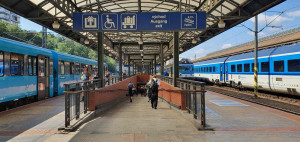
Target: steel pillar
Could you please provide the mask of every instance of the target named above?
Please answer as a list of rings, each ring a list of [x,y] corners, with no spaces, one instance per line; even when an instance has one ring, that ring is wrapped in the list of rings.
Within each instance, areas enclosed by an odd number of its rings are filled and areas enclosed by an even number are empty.
[[[156,63],[157,65],[156,60],[156,56],[155,54],[154,63],[154,75],[156,75]]]
[[[102,88],[104,85],[104,65],[103,67],[104,56],[103,43],[102,45],[103,41],[103,32],[98,32],[98,74],[100,81],[98,84],[98,88]]]
[[[258,76],[257,74],[258,70],[258,66],[257,61],[258,63],[258,17],[256,14],[255,19],[255,41],[254,56],[255,56],[254,59],[254,97],[257,97],[258,95]]]
[[[161,62],[160,67],[161,75],[163,75],[164,69],[164,56],[163,49],[163,45],[162,43],[160,49],[161,55],[160,56]]]
[[[123,74],[122,71],[123,71],[122,68],[122,46],[123,45],[119,44],[119,72],[120,82],[122,79]]]
[[[177,78],[179,78],[179,32],[174,32],[173,35],[174,40],[172,41],[174,41],[173,48],[173,67],[174,71],[173,82],[173,86],[177,87],[176,86]]]
[[[47,29],[48,28],[44,27],[42,29],[42,47],[47,49]]]
[[[130,70],[130,55],[128,55],[128,75],[130,76],[131,75]]]

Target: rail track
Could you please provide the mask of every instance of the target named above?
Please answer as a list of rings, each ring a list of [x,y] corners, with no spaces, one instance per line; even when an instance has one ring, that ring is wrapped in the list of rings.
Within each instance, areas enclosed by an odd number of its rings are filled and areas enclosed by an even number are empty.
[[[260,93],[260,96],[256,98],[254,96],[253,98],[253,93],[250,93],[246,91],[239,91],[233,88],[227,87],[211,86],[207,85],[206,88],[206,90],[218,93],[236,98],[254,103],[269,107],[283,111],[294,114],[299,115],[300,115],[300,106],[290,103],[287,102],[291,101],[298,102],[298,96],[295,97],[297,98],[290,98],[279,96],[276,97],[283,99],[282,98],[289,100],[285,102],[283,102],[278,100],[274,100],[274,97],[273,95],[268,94],[264,93]],[[267,97],[271,97],[272,95],[273,97],[272,99],[271,99]]]

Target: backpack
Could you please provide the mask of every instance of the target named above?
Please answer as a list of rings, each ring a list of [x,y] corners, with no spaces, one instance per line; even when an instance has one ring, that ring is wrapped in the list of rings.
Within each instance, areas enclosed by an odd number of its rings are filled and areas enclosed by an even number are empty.
[[[152,79],[150,88],[153,90],[154,90],[158,89],[158,85],[157,80],[155,82],[154,79]]]

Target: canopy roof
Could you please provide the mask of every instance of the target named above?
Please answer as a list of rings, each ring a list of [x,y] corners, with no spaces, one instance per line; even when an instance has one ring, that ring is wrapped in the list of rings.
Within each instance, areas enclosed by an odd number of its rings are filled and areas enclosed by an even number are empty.
[[[93,49],[97,49],[97,33],[79,32],[74,32],[73,29],[72,13],[75,12],[165,12],[180,11],[185,12],[202,11],[206,11],[207,15],[206,23],[208,28],[204,31],[193,31],[187,32],[185,31],[179,32],[179,47],[181,48],[180,52],[183,52],[199,44],[238,24],[269,8],[278,4],[286,0],[264,0],[260,1],[248,0],[1,0],[0,5],[22,16],[46,27],[82,44],[85,39],[89,39],[90,41],[88,46]],[[105,54],[117,59],[118,55],[118,46],[122,44],[122,51],[124,55],[131,54],[130,58],[139,62],[141,58],[138,44],[138,40],[142,37],[144,44],[144,48],[143,49],[145,62],[151,62],[155,57],[159,59],[160,47],[163,44],[165,56],[164,55],[165,60],[172,58],[172,54],[173,36],[172,32],[104,32],[104,42]],[[227,23],[225,28],[218,28],[218,23],[221,18]],[[52,24],[57,19],[60,24],[60,29],[53,29]],[[194,38],[198,42],[195,44],[191,44]]]

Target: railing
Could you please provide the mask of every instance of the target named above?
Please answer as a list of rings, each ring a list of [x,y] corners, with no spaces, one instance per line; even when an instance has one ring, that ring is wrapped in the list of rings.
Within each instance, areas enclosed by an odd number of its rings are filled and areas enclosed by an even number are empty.
[[[72,120],[77,120],[79,119],[81,114],[86,114],[89,106],[89,100],[90,90],[95,90],[100,80],[93,80],[89,81],[85,81],[67,84],[64,84],[65,88],[64,94],[65,96],[65,126],[66,128],[69,127]]]
[[[190,114],[191,113],[192,113],[195,119],[201,118],[200,119],[202,128],[206,127],[205,107],[205,83],[203,82],[196,81],[178,78],[177,79],[177,87],[181,88],[180,92],[185,92],[186,96],[186,108]],[[159,78],[165,82],[166,82],[171,85],[173,84],[173,78],[164,76],[158,76],[158,78]],[[171,90],[165,90],[168,91],[173,91]]]

